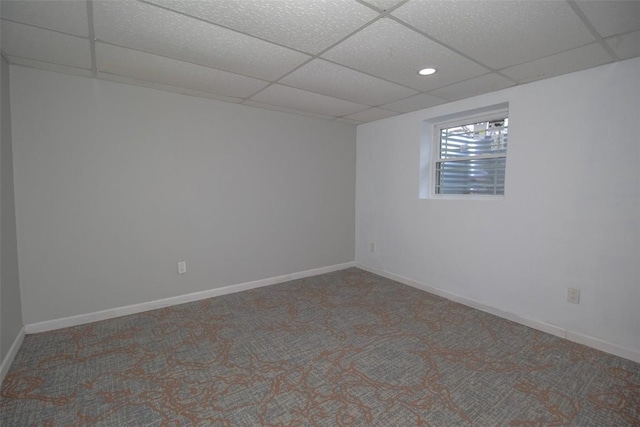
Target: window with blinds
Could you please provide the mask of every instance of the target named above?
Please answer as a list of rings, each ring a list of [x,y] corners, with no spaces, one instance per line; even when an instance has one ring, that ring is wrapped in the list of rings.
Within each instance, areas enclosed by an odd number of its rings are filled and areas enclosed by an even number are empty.
[[[470,121],[464,124],[450,124],[436,126],[436,151],[433,167],[435,174],[435,195],[465,195],[498,196],[504,196],[506,159],[508,139],[508,118],[505,114],[500,117],[478,121]]]

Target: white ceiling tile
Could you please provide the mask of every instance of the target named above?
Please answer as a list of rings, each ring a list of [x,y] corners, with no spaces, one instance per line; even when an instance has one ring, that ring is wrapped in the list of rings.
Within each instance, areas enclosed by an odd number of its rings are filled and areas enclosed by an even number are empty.
[[[367,109],[367,106],[298,89],[280,85],[272,85],[250,99],[254,101],[319,114],[331,116],[343,116]]]
[[[449,102],[449,101],[427,94],[423,93],[387,104],[381,105],[381,107],[387,110],[396,111],[401,113],[414,111],[435,106]]]
[[[498,69],[518,64],[588,44],[595,40],[588,29],[565,1],[512,0],[508,1],[431,1],[410,1],[396,10],[392,14],[422,31],[493,69]]]
[[[370,76],[320,59],[315,59],[296,70],[291,74],[281,79],[280,83],[334,97],[351,101],[362,104],[373,106],[389,102],[418,93],[411,89]]]
[[[607,63],[613,60],[604,48],[598,43],[594,43],[589,45],[558,54],[536,60],[501,70],[502,73],[519,83],[524,83],[542,79],[577,71],[593,67]]]
[[[104,69],[97,77],[113,81],[338,121],[354,124],[394,114],[413,111],[523,83],[600,65],[612,61],[578,16],[588,19],[620,60],[640,56],[640,0],[629,1],[455,0],[232,0],[92,0],[98,66]],[[93,77],[88,27],[87,0],[0,0],[2,51],[12,64]],[[420,77],[416,71],[427,66],[439,69],[434,76]],[[318,53],[344,38],[348,38],[316,59],[302,51]],[[391,11],[391,18],[379,18],[377,11]],[[281,84],[269,86],[267,82],[282,78]],[[488,67],[502,70],[496,75]]]
[[[7,55],[8,59],[11,64],[17,65],[49,71],[72,75],[84,76],[85,77],[93,77],[93,70],[71,67],[45,62],[24,58]]]
[[[621,59],[628,59],[640,56],[640,31],[634,32],[605,39],[606,43],[613,49],[615,54]]]
[[[344,118],[358,121],[363,122],[367,122],[381,119],[393,116],[400,114],[399,113],[378,108],[372,108],[367,110],[346,116]]]
[[[97,39],[122,46],[244,75],[270,80],[274,80],[285,74],[291,69],[309,59],[307,55],[242,34],[153,6],[136,2],[106,1],[94,1],[95,33]]]
[[[88,37],[88,16],[87,12],[86,1],[32,1],[28,0],[12,1],[3,0],[1,3],[1,12],[2,18],[13,21],[80,36]]]
[[[516,84],[506,78],[494,73],[492,73],[479,77],[478,77],[430,92],[435,96],[453,101],[503,89],[514,85]]]
[[[363,0],[367,3],[383,11],[386,11],[391,8],[404,1],[405,0]]]
[[[488,70],[392,20],[385,18],[374,23],[327,52],[322,56],[328,59],[379,77],[405,85],[421,91],[430,90],[486,73]],[[416,73],[426,66],[436,67],[439,71],[431,76],[421,76]]]
[[[251,96],[268,84],[264,81],[202,66],[137,51],[100,43],[96,43],[97,68],[101,71],[122,76],[195,90],[242,98]]]
[[[364,123],[360,121],[343,118],[338,118],[333,121],[344,123],[346,124],[357,125],[362,123]]]
[[[229,97],[201,91],[188,89],[187,88],[168,85],[155,82],[145,81],[98,71],[97,76],[99,79],[113,82],[126,84],[153,89],[158,90],[177,93],[197,97],[213,99],[226,102],[237,103],[241,103],[243,99],[239,98]]]
[[[153,2],[187,14],[286,46],[315,54],[334,44],[377,16],[376,12],[354,1],[332,0],[212,0],[189,1],[166,0],[150,0]]]
[[[329,115],[325,115],[312,113],[284,107],[276,105],[267,104],[254,101],[248,100],[241,103],[244,105],[264,109],[294,114],[323,119],[330,120],[335,118]]]
[[[89,40],[78,37],[2,20],[1,30],[2,44],[2,50],[9,55],[45,62],[79,68],[91,69],[91,53]]]
[[[640,1],[636,0],[628,1],[595,1],[577,1],[576,3],[600,35],[605,38],[611,36],[628,32],[640,30]]]

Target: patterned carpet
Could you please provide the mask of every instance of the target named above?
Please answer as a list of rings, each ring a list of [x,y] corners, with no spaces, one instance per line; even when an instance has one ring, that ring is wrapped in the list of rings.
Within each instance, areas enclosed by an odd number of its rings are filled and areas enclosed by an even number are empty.
[[[429,294],[354,268],[282,284],[66,329],[27,336],[3,384],[0,402],[0,426],[367,426],[617,426],[640,425],[640,364],[599,352]]]

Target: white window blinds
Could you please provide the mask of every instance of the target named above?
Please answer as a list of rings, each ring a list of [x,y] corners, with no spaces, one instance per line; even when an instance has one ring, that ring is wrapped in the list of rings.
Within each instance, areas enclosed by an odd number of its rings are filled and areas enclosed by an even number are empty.
[[[496,119],[451,126],[438,126],[437,130],[439,139],[438,150],[435,161],[435,195],[504,195],[506,159],[508,136],[508,117],[502,117]]]

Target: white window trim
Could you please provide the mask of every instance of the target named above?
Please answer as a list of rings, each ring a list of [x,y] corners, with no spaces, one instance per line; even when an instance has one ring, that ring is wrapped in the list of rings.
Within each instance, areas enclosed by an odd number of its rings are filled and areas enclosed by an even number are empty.
[[[507,108],[474,115],[460,115],[454,119],[432,124],[432,131],[430,152],[428,168],[429,168],[429,199],[452,200],[504,200],[505,195],[483,195],[473,194],[469,195],[457,194],[438,194],[435,190],[435,185],[437,177],[436,166],[439,161],[444,161],[440,157],[440,129],[468,123],[488,121],[501,119],[509,116],[509,109]],[[503,155],[495,155],[475,156],[479,159],[484,158],[499,158],[503,157],[507,158],[507,154]]]

